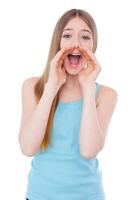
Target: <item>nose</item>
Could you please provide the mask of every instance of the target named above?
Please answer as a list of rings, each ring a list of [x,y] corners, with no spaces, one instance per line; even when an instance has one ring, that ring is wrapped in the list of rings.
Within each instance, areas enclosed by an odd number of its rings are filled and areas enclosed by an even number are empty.
[[[80,42],[78,38],[75,38],[72,43],[72,45],[76,47],[80,47],[81,46]]]

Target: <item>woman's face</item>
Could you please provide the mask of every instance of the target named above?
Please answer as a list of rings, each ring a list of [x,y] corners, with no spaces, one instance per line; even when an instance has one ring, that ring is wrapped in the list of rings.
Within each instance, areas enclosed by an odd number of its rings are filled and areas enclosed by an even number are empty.
[[[92,32],[90,28],[88,26],[81,18],[77,17],[75,17],[67,23],[63,30],[61,39],[60,44],[60,48],[67,47],[78,47],[78,46],[85,49],[85,50],[89,50],[92,51],[93,47],[93,41]],[[83,68],[86,63],[84,58],[81,55],[80,57],[81,53],[78,49],[75,49],[72,53],[71,51],[71,55],[65,57],[63,65],[64,67],[69,74],[76,74]]]

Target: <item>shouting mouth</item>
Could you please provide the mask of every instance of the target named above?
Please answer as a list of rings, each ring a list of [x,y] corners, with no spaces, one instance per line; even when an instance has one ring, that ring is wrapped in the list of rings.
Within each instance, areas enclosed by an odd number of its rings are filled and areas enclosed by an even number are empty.
[[[70,53],[72,54],[68,54],[68,57],[67,55],[69,62],[69,63],[71,67],[75,67],[79,66],[80,63],[82,59],[82,55],[79,53]]]

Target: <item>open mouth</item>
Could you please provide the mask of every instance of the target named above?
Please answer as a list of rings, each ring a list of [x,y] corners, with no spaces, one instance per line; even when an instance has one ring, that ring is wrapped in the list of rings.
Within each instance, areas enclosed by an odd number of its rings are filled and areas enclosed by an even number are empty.
[[[69,54],[68,57],[69,61],[71,65],[78,65],[80,62],[82,58],[81,54],[79,54],[71,53],[73,54]]]

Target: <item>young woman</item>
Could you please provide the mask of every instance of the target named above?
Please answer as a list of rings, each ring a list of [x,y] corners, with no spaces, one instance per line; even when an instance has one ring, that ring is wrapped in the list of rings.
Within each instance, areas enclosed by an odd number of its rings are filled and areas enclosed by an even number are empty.
[[[26,199],[33,200],[105,200],[105,195],[102,183],[102,175],[97,157],[97,154],[103,149],[109,123],[117,101],[117,93],[113,88],[105,86],[95,81],[101,70],[101,67],[94,54],[97,47],[97,30],[96,25],[91,15],[86,11],[78,9],[71,9],[63,14],[58,21],[55,27],[50,48],[47,62],[44,73],[39,77],[32,77],[25,80],[22,86],[22,114],[21,125],[19,135],[19,141],[22,152],[28,156],[34,156],[31,165],[31,169],[28,175],[28,184],[26,194]]]

